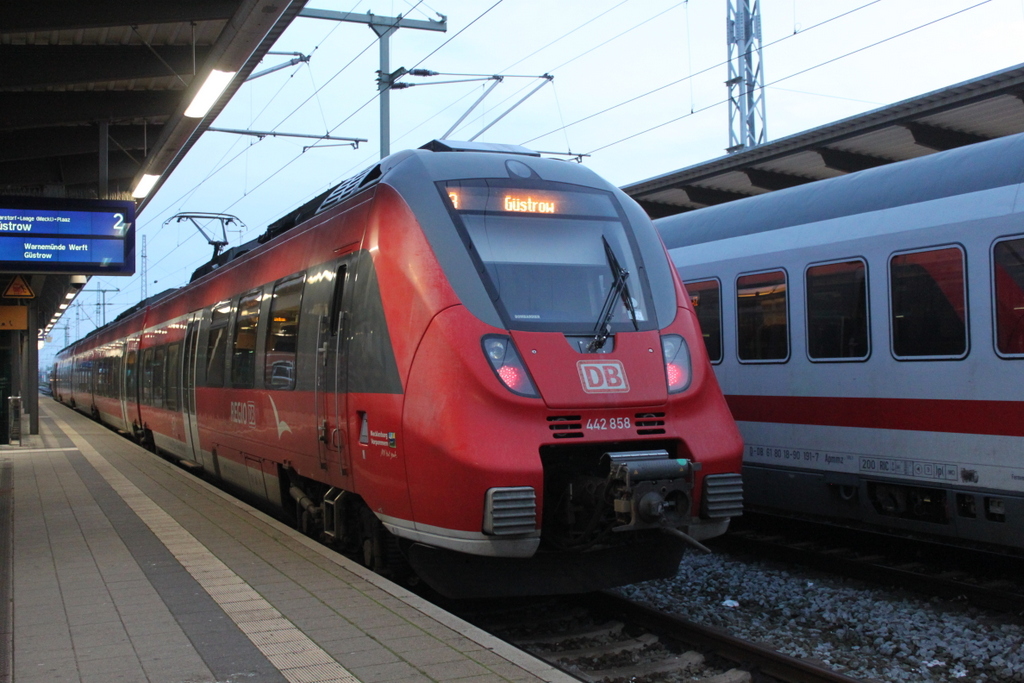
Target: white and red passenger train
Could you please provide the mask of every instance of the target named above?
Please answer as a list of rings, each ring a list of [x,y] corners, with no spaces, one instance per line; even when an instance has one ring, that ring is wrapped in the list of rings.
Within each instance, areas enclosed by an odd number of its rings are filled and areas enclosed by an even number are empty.
[[[901,534],[985,544],[1015,553],[1024,550],[1024,138],[1015,135],[672,217],[656,222],[695,306],[712,363],[745,441],[744,476],[748,509],[821,520]]]
[[[152,298],[60,353],[55,366],[54,397],[215,478],[295,514],[302,528],[358,553],[376,570],[391,571],[404,562],[443,595],[466,596],[582,591],[674,574],[686,544],[720,534],[742,509],[741,440],[705,354],[694,312],[652,223],[634,201],[580,165],[545,159],[520,147],[436,141],[423,148],[394,154],[271,225],[259,242],[232,249],[198,270],[189,285]]]

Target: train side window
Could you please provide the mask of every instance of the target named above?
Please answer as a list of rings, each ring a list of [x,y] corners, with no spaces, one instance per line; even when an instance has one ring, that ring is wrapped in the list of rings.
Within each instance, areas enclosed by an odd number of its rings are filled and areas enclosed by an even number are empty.
[[[347,272],[347,264],[338,267],[334,283],[334,290],[331,303],[329,326],[330,324],[330,334],[333,336],[337,335],[339,330],[339,319],[341,315],[344,289]]]
[[[137,395],[135,391],[136,364],[137,352],[133,350],[127,352],[125,363],[125,379],[126,395],[125,400],[129,402],[133,402],[137,400]]]
[[[765,361],[784,362],[789,357],[788,338],[787,283],[785,270],[775,270],[753,274],[738,276],[737,281],[737,350],[739,360],[749,362]]]
[[[119,378],[121,375],[123,363],[123,348],[119,346],[117,353],[118,355],[113,356],[111,362],[111,369],[109,389],[111,397],[115,398],[119,397],[120,393]]]
[[[297,353],[298,331],[302,293],[306,274],[300,273],[281,280],[274,286],[269,316],[269,324],[265,346],[264,375],[265,387],[271,389],[293,390],[295,386],[295,369]]]
[[[892,255],[890,259],[890,294],[892,347],[896,358],[958,358],[966,355],[968,346],[964,253],[959,246]]]
[[[254,387],[256,352],[256,344],[262,295],[262,289],[256,289],[242,296],[239,302],[235,323],[231,365],[231,386],[238,388],[250,388]]]
[[[167,387],[166,396],[166,409],[174,411],[179,410],[180,403],[179,399],[180,385],[180,364],[181,346],[180,342],[176,342],[167,346],[167,360],[166,383]]]
[[[999,355],[1024,356],[1024,238],[1017,238],[996,243],[993,249],[993,268],[995,303],[996,337],[996,347]]]
[[[165,408],[166,384],[165,374],[166,354],[166,345],[157,346],[153,351],[152,370],[151,383],[152,381],[152,406],[158,408]]]
[[[869,345],[866,273],[866,263],[858,259],[807,267],[805,275],[806,282],[807,348],[809,358],[813,360],[861,360],[869,357]]]
[[[230,301],[223,301],[214,305],[211,311],[211,319],[207,345],[206,364],[206,380],[205,385],[211,387],[223,387],[225,376],[227,335],[228,331],[228,322],[231,308]]]
[[[722,362],[721,286],[717,279],[687,282],[685,286],[698,320],[709,359],[713,363]]]
[[[107,375],[106,358],[99,358],[96,362],[95,395],[100,396],[106,396],[106,386],[105,384]]]
[[[113,387],[113,371],[114,359],[111,355],[103,359],[102,368],[103,373],[102,384],[102,396],[109,397],[113,396],[112,385]]]
[[[154,376],[153,369],[153,358],[154,348],[144,349],[141,355],[142,374],[141,393],[141,403],[148,405],[152,405],[153,395],[153,380]]]

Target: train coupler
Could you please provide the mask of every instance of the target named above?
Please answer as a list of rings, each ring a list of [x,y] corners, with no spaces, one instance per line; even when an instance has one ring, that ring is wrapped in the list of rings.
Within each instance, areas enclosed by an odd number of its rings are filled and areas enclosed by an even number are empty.
[[[609,490],[613,495],[613,506],[618,524],[613,530],[617,532],[651,528],[673,528],[686,525],[690,518],[692,475],[698,465],[685,458],[672,458],[666,450],[612,452],[604,454],[609,466]]]

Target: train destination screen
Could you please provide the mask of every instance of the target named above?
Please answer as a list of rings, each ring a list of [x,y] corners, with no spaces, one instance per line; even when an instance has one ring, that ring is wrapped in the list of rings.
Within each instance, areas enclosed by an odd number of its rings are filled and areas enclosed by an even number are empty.
[[[134,233],[135,207],[133,202],[106,200],[65,200],[8,198],[0,201],[0,268],[29,273],[134,274]]]

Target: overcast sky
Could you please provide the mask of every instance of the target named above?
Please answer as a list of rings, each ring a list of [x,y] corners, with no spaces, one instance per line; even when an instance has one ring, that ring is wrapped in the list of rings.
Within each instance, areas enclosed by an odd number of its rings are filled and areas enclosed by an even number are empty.
[[[391,37],[391,68],[423,68],[444,73],[519,76],[554,75],[554,79],[478,139],[485,141],[521,144],[538,150],[588,154],[583,163],[620,186],[722,156],[728,146],[726,0],[310,0],[307,7],[427,20],[447,16],[447,32],[401,29]],[[358,149],[321,142],[292,138],[258,138],[207,132],[138,217],[137,256],[147,236],[149,294],[186,284],[193,270],[209,259],[213,251],[189,223],[163,223],[180,210],[235,214],[248,229],[229,233],[232,246],[256,237],[272,221],[377,160],[380,146],[376,72],[379,58],[376,36],[366,25],[297,18],[273,49],[312,55],[309,62],[245,83],[215,122],[215,127],[366,138]],[[773,140],[1024,62],[1024,0],[761,0],[768,139]],[[431,81],[458,80],[453,76],[403,79],[418,86],[392,92],[392,152],[418,146],[444,134],[491,82],[428,85]],[[506,78],[450,138],[467,140],[541,82],[535,78]],[[121,289],[107,294],[106,320],[140,300],[143,290],[141,259],[134,277],[93,278],[86,289]],[[80,323],[73,306],[65,316],[72,341],[98,325],[95,293],[78,296]],[[43,365],[65,344],[64,319],[40,355]],[[257,71],[288,59],[270,54]]]

